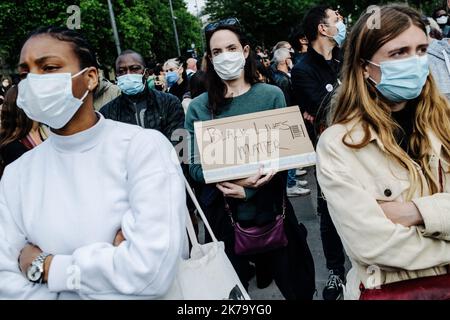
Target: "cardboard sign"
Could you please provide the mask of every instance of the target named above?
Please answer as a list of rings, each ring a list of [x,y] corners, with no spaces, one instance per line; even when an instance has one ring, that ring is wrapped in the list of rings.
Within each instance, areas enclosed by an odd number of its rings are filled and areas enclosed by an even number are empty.
[[[250,177],[258,173],[262,165],[266,173],[272,170],[282,171],[290,169],[315,165],[316,159],[314,149],[309,137],[299,108],[295,106],[213,120],[194,123],[195,135],[206,184]]]

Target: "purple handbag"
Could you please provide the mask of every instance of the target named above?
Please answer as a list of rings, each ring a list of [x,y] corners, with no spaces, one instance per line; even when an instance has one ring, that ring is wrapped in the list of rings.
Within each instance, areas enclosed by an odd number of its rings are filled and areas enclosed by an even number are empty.
[[[281,215],[277,215],[275,221],[263,226],[256,226],[248,228],[244,228],[239,225],[239,223],[234,221],[231,210],[225,199],[225,208],[231,220],[235,232],[235,241],[234,250],[237,255],[250,255],[269,251],[287,246],[288,240],[284,230],[284,223],[286,207],[285,197],[283,197],[283,212]]]

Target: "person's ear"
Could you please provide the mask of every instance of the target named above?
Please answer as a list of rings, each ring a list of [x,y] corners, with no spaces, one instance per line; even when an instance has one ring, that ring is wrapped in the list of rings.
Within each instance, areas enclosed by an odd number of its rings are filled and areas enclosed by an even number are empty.
[[[248,45],[246,45],[243,50],[243,52],[245,59],[247,59],[250,53],[250,46]]]
[[[318,34],[325,36],[327,35],[327,26],[324,24],[319,24],[318,27]]]
[[[361,65],[364,79],[366,79],[366,80],[370,78],[369,67],[369,63],[365,62],[367,61],[361,60]]]
[[[99,78],[98,69],[94,67],[89,67],[86,73],[85,79],[87,80],[87,87],[90,92],[94,91],[96,87],[97,87],[99,82]]]
[[[143,78],[145,81],[148,79],[149,75],[149,71],[146,67],[145,69],[144,67]]]

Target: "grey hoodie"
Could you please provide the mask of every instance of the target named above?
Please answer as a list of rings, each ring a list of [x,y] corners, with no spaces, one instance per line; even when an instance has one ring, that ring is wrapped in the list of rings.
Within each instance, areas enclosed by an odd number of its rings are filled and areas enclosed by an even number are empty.
[[[450,39],[444,39],[439,41],[435,40],[431,43],[428,49],[428,55],[431,72],[438,85],[440,89],[447,97],[450,101]]]
[[[101,75],[99,78],[99,83],[94,93],[94,109],[98,111],[106,104],[111,101],[117,97],[121,94],[121,90],[118,86],[113,84],[103,77]]]

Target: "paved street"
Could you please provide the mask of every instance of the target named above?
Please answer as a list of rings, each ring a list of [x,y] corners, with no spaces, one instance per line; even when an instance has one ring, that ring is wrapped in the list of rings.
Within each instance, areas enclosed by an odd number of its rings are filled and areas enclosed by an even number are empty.
[[[314,259],[316,272],[316,280],[317,294],[314,299],[322,300],[322,290],[327,280],[328,274],[328,270],[326,269],[325,262],[320,235],[319,222],[319,218],[316,213],[316,203],[317,191],[315,179],[313,173],[313,168],[309,168],[307,176],[301,177],[309,182],[308,188],[311,188],[311,194],[307,196],[290,198],[295,210],[298,220],[304,224],[308,231],[308,243]],[[277,300],[284,299],[274,282],[267,288],[262,290],[257,288],[255,280],[254,278],[250,284],[249,293],[252,299],[271,300]],[[348,261],[346,266],[347,272],[350,265]]]

